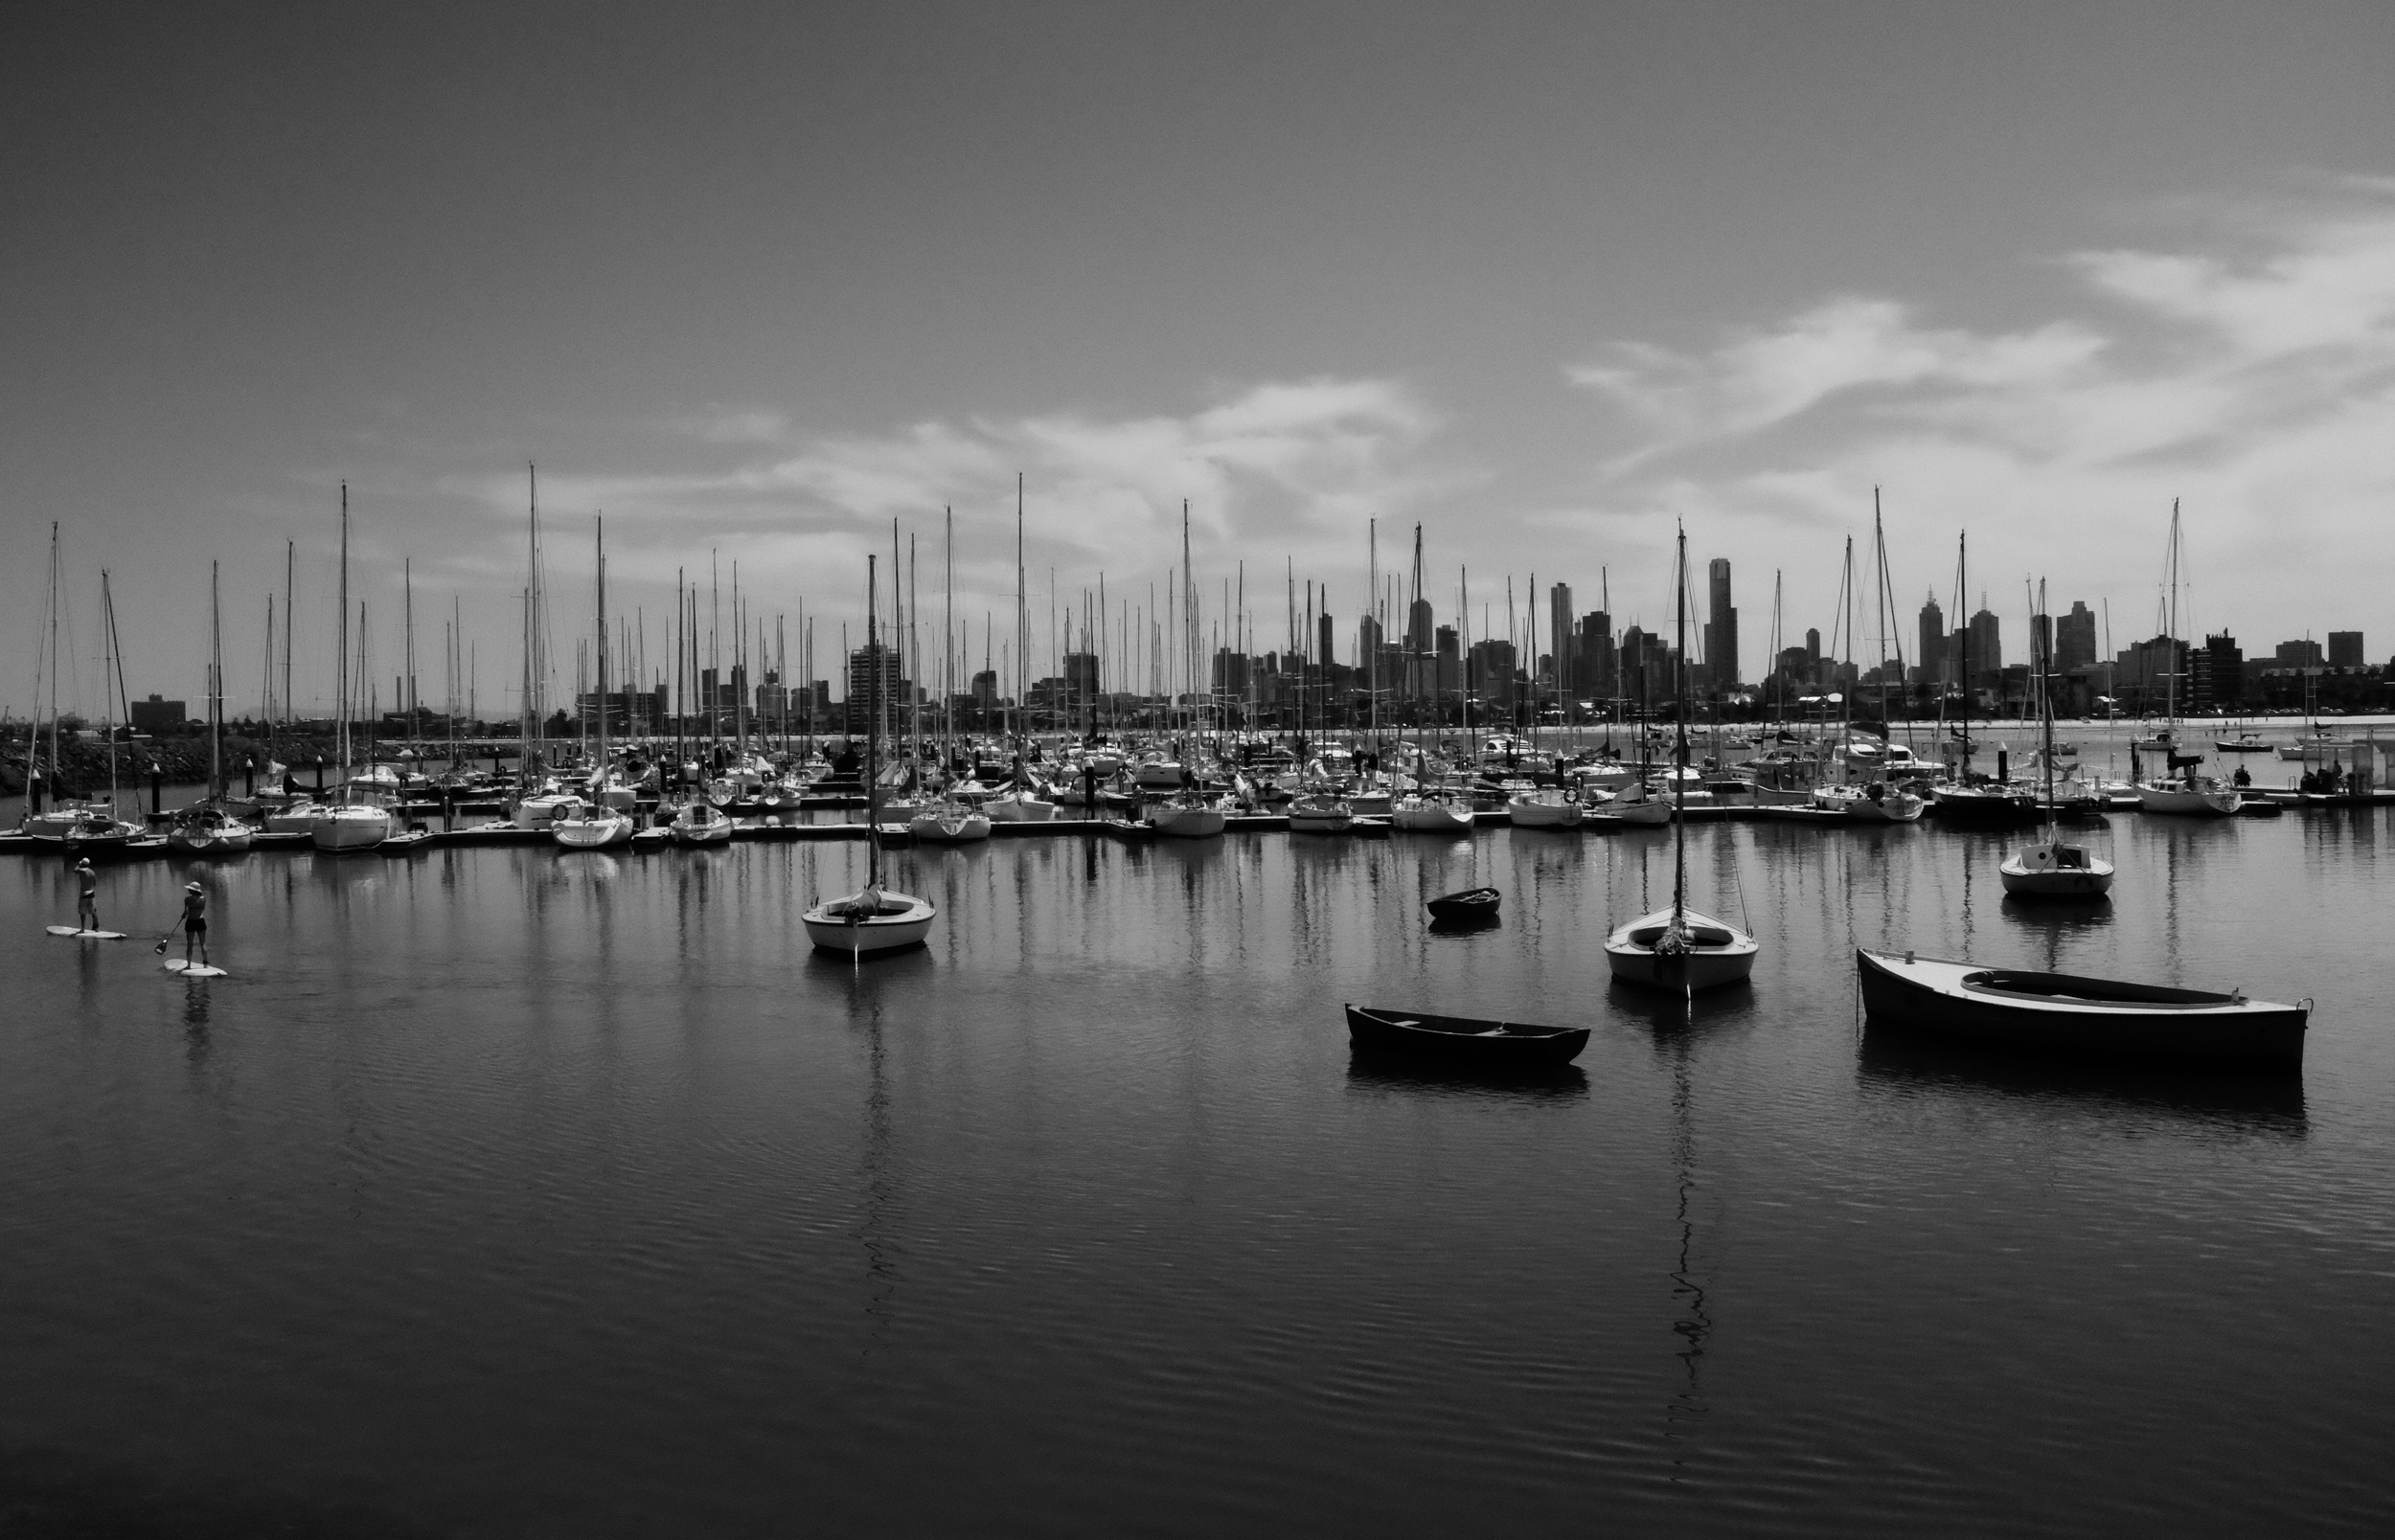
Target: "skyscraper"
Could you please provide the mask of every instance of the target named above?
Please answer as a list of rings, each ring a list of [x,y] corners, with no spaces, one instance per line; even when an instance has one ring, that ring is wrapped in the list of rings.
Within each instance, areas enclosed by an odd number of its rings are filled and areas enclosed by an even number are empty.
[[[2057,619],[2054,642],[2056,670],[2062,672],[2092,666],[2097,660],[2097,637],[2096,615],[2081,600],[2074,600],[2069,613]]]
[[[1716,557],[1708,563],[1709,594],[1708,618],[1702,637],[1711,688],[1724,691],[1736,689],[1740,681],[1737,612],[1732,603],[1731,565],[1728,559]]]
[[[1993,679],[2000,679],[2003,663],[1999,619],[1983,605],[1982,609],[1973,615],[1969,623],[1969,668],[1973,684],[1983,684]]]
[[[1582,618],[1575,646],[1577,697],[1593,701],[1610,700],[1618,695],[1609,614],[1598,610]]]
[[[2329,666],[2340,668],[2360,668],[2363,666],[2363,633],[2360,631],[2330,631],[2328,635],[2327,661]]]
[[[1577,630],[1572,602],[1572,592],[1568,585],[1559,582],[1552,585],[1550,592],[1549,642],[1553,656],[1553,676],[1556,689],[1568,701],[1584,691],[1579,681],[1576,653]]]
[[[1949,648],[1942,609],[1933,595],[1927,598],[1919,616],[1919,656],[1925,681],[1932,685],[1947,680]]]

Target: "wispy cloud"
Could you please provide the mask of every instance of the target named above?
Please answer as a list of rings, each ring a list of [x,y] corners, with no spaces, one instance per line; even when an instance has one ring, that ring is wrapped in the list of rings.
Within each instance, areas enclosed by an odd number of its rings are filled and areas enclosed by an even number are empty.
[[[1970,525],[1995,584],[2016,586],[2023,571],[2050,574],[2065,587],[2156,570],[2171,499],[2185,499],[2205,602],[2198,623],[2344,628],[2389,610],[2371,567],[2388,552],[2395,481],[2395,215],[2383,192],[2348,186],[2352,202],[2262,228],[2254,221],[2174,246],[2072,252],[2054,264],[2074,283],[2052,313],[1999,330],[1937,325],[1925,306],[1891,297],[1841,296],[1694,351],[1623,345],[1567,375],[1621,412],[1634,442],[1604,464],[1594,501],[1616,510],[1679,514],[1746,545],[1754,559],[1824,562],[1819,532],[1867,526],[1872,487],[1890,488],[1893,533],[1910,540],[1910,590],[1944,585],[1952,531]],[[2383,655],[2395,634],[2371,640]]]

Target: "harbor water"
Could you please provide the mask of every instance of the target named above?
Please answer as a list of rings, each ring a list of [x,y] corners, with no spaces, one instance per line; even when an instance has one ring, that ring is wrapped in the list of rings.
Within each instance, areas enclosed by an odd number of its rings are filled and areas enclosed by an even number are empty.
[[[1996,862],[2021,836],[1736,823],[1689,829],[1692,899],[1759,933],[1752,986],[1688,1002],[1612,987],[1598,943],[1608,924],[1669,901],[1670,830],[1364,840],[1262,834],[1145,846],[1075,836],[897,853],[891,880],[941,906],[927,949],[859,966],[809,954],[798,913],[862,876],[862,845],[821,841],[617,854],[520,848],[133,863],[104,874],[100,911],[120,943],[45,939],[75,913],[71,876],[48,859],[0,859],[9,1006],[0,1020],[0,1510],[103,1512],[165,1532],[521,1535],[1458,1533],[2138,1534],[2394,1529],[2395,1052],[2383,980],[2384,809],[2201,823],[2121,815],[2086,838],[2120,867],[2111,903],[2073,914],[2005,901]],[[2188,1076],[1960,1058],[1863,1029],[1853,981],[1858,943],[2318,1002],[2299,1075]],[[1340,1007],[1344,1001],[1593,1028],[1572,1074],[1529,1085],[1459,1082],[1353,1062]],[[150,947],[194,876],[211,888],[214,982],[170,978]],[[1485,881],[1505,892],[1496,929],[1433,935],[1423,897]]]

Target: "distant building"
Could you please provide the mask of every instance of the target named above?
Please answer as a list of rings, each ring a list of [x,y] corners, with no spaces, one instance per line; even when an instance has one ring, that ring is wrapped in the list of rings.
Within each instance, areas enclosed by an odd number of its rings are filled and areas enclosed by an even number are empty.
[[[2196,711],[2237,710],[2245,698],[2244,656],[2231,634],[2207,635],[2203,647],[2190,659],[2194,675],[2192,698]]]
[[[852,734],[863,734],[875,713],[882,713],[881,725],[885,731],[895,727],[895,718],[888,709],[913,698],[912,684],[898,676],[899,655],[889,645],[878,641],[850,653],[845,702],[845,730]]]
[[[187,721],[187,702],[181,699],[168,700],[153,692],[145,700],[131,702],[128,707],[129,725],[134,732],[155,735],[180,732]]]
[[[1609,614],[1598,610],[1583,616],[1579,623],[1579,635],[1574,649],[1575,666],[1574,684],[1577,698],[1600,701],[1611,699],[1618,694]]]
[[[1435,691],[1441,696],[1454,693],[1462,688],[1462,670],[1458,632],[1454,626],[1440,625],[1435,630]]]
[[[1972,676],[1971,683],[1981,688],[1994,688],[2000,680],[2003,665],[1999,618],[1984,607],[1971,617],[1968,629],[1968,667]]]
[[[2098,645],[2096,616],[2083,601],[2074,600],[2070,612],[2057,619],[2053,642],[2055,671],[2065,673],[2096,664]]]
[[[971,682],[971,697],[975,706],[985,712],[994,709],[998,703],[997,689],[997,677],[995,669],[984,669],[974,673]]]
[[[1100,661],[1096,654],[1088,652],[1067,652],[1063,660],[1065,689],[1075,706],[1084,706],[1101,692]],[[1246,684],[1246,659],[1241,656],[1238,661],[1238,680],[1230,689],[1243,691]]]
[[[1318,644],[1315,661],[1318,668],[1327,670],[1335,661],[1335,629],[1333,616],[1327,609],[1318,616]]]
[[[1557,690],[1569,699],[1584,688],[1579,681],[1576,649],[1578,628],[1574,612],[1572,591],[1567,584],[1557,582],[1550,589],[1549,640],[1552,655],[1553,682]]]
[[[1927,599],[1919,614],[1919,657],[1925,680],[1932,684],[1948,682],[1949,643],[1941,606],[1932,596]],[[1808,631],[1808,646],[1818,656],[1818,631]]]
[[[2275,665],[2280,668],[2320,668],[2324,662],[2322,650],[2318,643],[2307,640],[2282,642],[2275,649]]]
[[[1484,710],[1511,711],[1516,698],[1517,658],[1515,645],[1502,639],[1492,639],[1474,643],[1470,649],[1467,673],[1467,688],[1478,700]]]
[[[1712,558],[1708,570],[1709,608],[1702,638],[1710,688],[1722,692],[1736,689],[1740,681],[1737,612],[1732,602],[1731,564],[1727,558]]]
[[[2328,634],[2327,662],[2330,667],[2344,668],[2361,668],[2364,666],[2363,650],[2364,641],[2362,631],[2332,631]]]

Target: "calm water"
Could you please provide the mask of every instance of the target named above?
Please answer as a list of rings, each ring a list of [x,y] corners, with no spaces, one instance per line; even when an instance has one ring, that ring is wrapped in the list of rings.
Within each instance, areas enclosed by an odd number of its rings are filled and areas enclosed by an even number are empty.
[[[342,859],[261,853],[212,869],[218,982],[173,982],[140,940],[93,947],[41,937],[74,903],[58,868],[0,857],[8,1006],[0,1051],[0,1509],[176,1516],[174,1530],[517,1534],[1462,1532],[2148,1533],[2394,1526],[2395,1057],[2379,974],[2384,813],[2202,824],[2115,818],[2116,902],[2075,919],[2008,908],[1996,878],[2004,840],[1926,828],[1837,833],[1760,824],[1692,830],[1697,896],[1756,925],[1766,944],[1751,990],[1683,1007],[1610,990],[1597,943],[1607,924],[1669,895],[1668,834],[1338,843],[1263,836],[1143,849],[1058,839],[899,856],[900,878],[944,909],[930,950],[859,970],[809,956],[795,921],[809,896],[854,882],[861,849],[808,844],[620,856],[516,849]],[[2259,1083],[2027,1072],[1916,1053],[1858,1030],[1850,948],[1860,941],[2319,1000],[2301,1077]],[[1339,1006],[1348,999],[1592,1025],[1577,1077],[1510,1090],[1393,1076],[1351,1065]],[[165,860],[108,874],[103,917],[155,935],[191,871]],[[1507,891],[1503,927],[1459,939],[1427,935],[1417,899],[1483,879]]]

